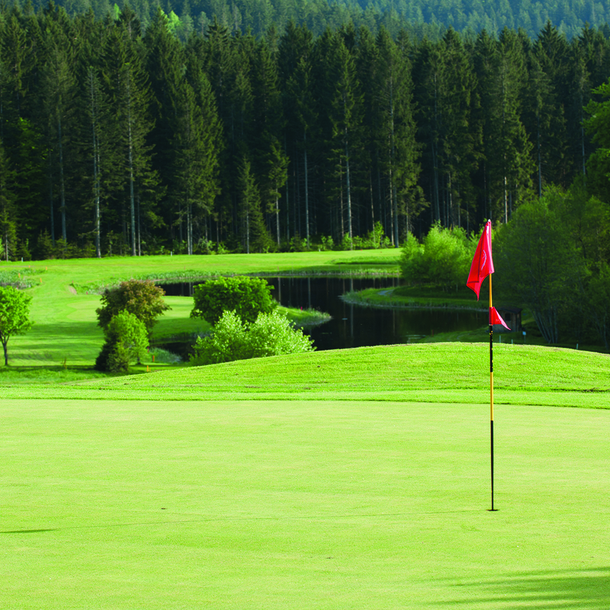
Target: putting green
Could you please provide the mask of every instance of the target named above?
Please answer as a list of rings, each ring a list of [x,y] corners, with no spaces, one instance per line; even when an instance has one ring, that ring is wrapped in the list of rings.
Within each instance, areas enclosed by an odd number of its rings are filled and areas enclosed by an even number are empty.
[[[339,401],[155,402],[151,401],[3,400],[0,409],[3,442],[0,446],[0,608],[7,609],[121,608],[322,609],[466,608],[470,609],[575,608],[605,610],[609,607],[610,483],[608,478],[610,410],[503,406],[496,411],[496,513],[489,512],[488,405]]]

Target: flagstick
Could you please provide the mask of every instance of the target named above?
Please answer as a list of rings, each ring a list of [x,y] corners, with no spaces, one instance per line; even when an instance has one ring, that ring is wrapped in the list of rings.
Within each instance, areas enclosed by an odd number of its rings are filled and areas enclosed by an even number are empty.
[[[494,504],[494,403],[493,362],[493,326],[491,313],[493,304],[492,303],[492,272],[489,275],[489,326],[490,348],[490,435],[491,457],[491,511],[495,511]]]

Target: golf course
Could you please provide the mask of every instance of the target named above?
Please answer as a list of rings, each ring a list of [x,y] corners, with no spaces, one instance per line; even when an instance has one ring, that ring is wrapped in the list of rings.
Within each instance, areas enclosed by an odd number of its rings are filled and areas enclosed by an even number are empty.
[[[32,297],[32,329],[9,342],[9,366],[0,366],[0,609],[55,609],[384,610],[401,609],[566,609],[607,610],[610,606],[610,354],[507,342],[494,344],[495,423],[495,512],[490,511],[489,352],[485,342],[418,343],[303,353],[196,367],[146,360],[129,376],[110,376],[92,370],[104,338],[95,318],[102,288],[130,278],[183,281],[228,274],[397,274],[398,250],[60,260],[0,264],[0,279],[22,285]],[[155,325],[152,339],[210,330],[205,320],[189,318],[191,297],[165,297],[171,308]]]

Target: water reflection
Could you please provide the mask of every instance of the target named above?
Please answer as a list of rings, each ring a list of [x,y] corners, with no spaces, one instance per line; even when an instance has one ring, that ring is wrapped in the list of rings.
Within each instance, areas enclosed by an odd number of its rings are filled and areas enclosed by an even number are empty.
[[[302,278],[270,277],[266,280],[273,286],[273,295],[282,305],[290,307],[312,308],[330,313],[333,319],[325,324],[311,329],[310,333],[318,350],[402,343],[406,343],[422,336],[438,333],[472,330],[484,326],[487,318],[485,313],[464,311],[430,310],[425,309],[407,310],[369,308],[357,306],[345,302],[339,297],[348,292],[372,288],[385,288],[390,290],[400,284],[397,278],[356,279],[350,278]]]

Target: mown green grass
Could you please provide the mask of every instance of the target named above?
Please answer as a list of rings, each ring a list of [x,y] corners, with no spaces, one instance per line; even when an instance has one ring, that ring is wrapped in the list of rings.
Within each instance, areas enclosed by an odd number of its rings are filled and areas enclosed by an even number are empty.
[[[0,608],[15,609],[276,609],[430,609],[581,608],[605,610],[610,603],[608,563],[610,495],[607,466],[610,455],[610,385],[607,355],[529,346],[495,345],[496,421],[496,512],[489,513],[489,461],[488,350],[481,344],[400,345],[268,358],[197,368],[174,368],[155,363],[154,372],[124,377],[106,378],[87,370],[102,341],[94,320],[99,297],[71,292],[66,270],[48,272],[35,290],[35,330],[14,342],[22,362],[37,365],[1,368],[0,442]],[[190,299],[169,297],[173,309],[156,327],[159,335],[199,331],[202,321],[189,319]],[[84,262],[69,274],[77,279],[92,274]]]
[[[69,285],[91,282],[97,268],[101,284],[121,271],[73,261],[52,263],[34,292],[36,328],[13,344],[20,365],[0,368],[0,463],[0,608],[13,610],[82,608],[111,609],[313,609],[362,610],[461,608],[479,610],[582,608],[600,610],[609,608],[610,484],[607,473],[610,456],[610,355],[537,346],[495,345],[496,513],[489,512],[489,383],[487,345],[465,343],[385,346],[252,360],[198,368],[140,367],[138,376],[107,378],[88,369],[102,341],[95,323],[96,295],[74,294]],[[158,335],[201,331],[202,320],[189,320],[190,299],[169,298],[174,309],[157,326]],[[139,273],[151,262],[128,260]],[[312,262],[309,254],[301,259],[304,268]]]
[[[396,401],[463,403],[482,403],[489,399],[489,353],[486,345],[463,343],[432,344],[398,345],[327,351],[251,360],[200,367],[174,368],[152,373],[104,379],[67,381],[53,386],[45,384],[23,388],[16,382],[4,384],[2,391],[5,397],[62,398],[106,400],[126,399],[175,400],[193,399],[200,400],[246,399]],[[610,355],[556,348],[495,344],[494,349],[495,400],[499,404],[581,406],[600,408],[610,408]]]
[[[235,401],[228,395],[222,401],[4,400],[0,403],[2,428],[0,487],[0,607],[9,610],[86,608],[107,609],[360,609],[364,610],[462,608],[477,610],[584,608],[606,610],[610,603],[608,562],[610,497],[608,477],[610,410],[506,406],[496,413],[496,513],[489,512],[489,458],[487,405],[343,401]]]

